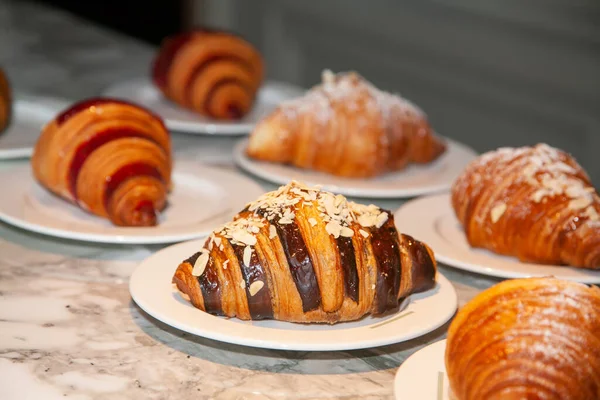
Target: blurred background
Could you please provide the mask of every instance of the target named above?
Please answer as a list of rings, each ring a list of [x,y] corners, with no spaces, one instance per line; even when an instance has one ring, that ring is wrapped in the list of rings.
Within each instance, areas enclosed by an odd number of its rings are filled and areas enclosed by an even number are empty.
[[[600,14],[600,2],[596,0],[380,0],[376,1],[346,0],[309,1],[275,0],[183,0],[157,1],[129,0],[109,1],[47,0],[43,4],[60,8],[85,19],[92,25],[102,26],[151,45],[157,45],[165,35],[196,25],[206,24],[235,31],[243,35],[264,53],[268,69],[268,77],[309,87],[318,82],[323,69],[358,71],[380,88],[400,93],[422,107],[439,133],[463,142],[481,152],[501,146],[515,146],[545,142],[571,152],[589,172],[598,187],[600,183]],[[10,17],[0,18],[0,30],[5,36],[11,34],[1,26],[10,24]],[[20,14],[21,23],[12,22],[12,28],[18,30],[30,20]],[[27,4],[32,2],[12,0],[0,0],[0,3]],[[68,34],[68,26],[63,26],[63,37],[77,41]]]

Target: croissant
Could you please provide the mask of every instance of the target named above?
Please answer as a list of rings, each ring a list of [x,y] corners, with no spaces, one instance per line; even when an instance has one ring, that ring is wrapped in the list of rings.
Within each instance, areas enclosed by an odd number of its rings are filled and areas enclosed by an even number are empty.
[[[452,393],[457,400],[507,400],[528,399],[585,400],[600,399],[600,289],[573,282],[559,280],[554,278],[530,278],[504,281],[479,294],[460,310],[449,327],[445,357],[446,368]]]
[[[102,217],[109,218],[113,224],[121,226],[152,226],[157,224],[157,213],[165,207],[167,194],[171,186],[171,149],[170,138],[161,118],[134,104],[106,98],[94,98],[75,104],[60,114],[45,126],[35,147],[31,162],[34,175],[38,182],[51,192],[78,205],[85,210]]]
[[[153,63],[152,76],[155,84],[167,98],[180,105],[203,115],[218,119],[231,120],[239,119],[249,112],[252,107],[257,91],[263,80],[263,62],[260,53],[249,43],[240,37],[226,32],[204,29],[199,29],[168,37],[164,40]]]
[[[200,251],[181,263],[174,274],[173,281],[194,306],[211,314],[238,318],[243,320],[272,319],[293,322],[307,322],[330,323],[355,320],[369,313],[377,315],[398,308],[400,301],[412,294],[430,289],[435,285],[436,263],[431,248],[407,235],[399,235],[395,227],[392,214],[373,205],[367,206],[349,202],[343,197],[293,182],[274,191],[267,193],[241,211],[233,220],[211,234]]]
[[[433,132],[421,110],[403,98],[378,90],[355,72],[335,74],[325,70],[322,84],[311,89],[305,96],[285,103],[260,122],[251,133],[246,151],[249,157],[265,161],[288,164],[301,168],[314,170],[345,177],[370,177],[402,169],[410,163],[428,163],[436,159],[445,151],[446,145]]]
[[[544,144],[539,144],[533,147],[503,148],[483,155],[471,163],[452,185],[452,205],[471,246],[485,248],[500,254],[518,257],[523,261],[596,269],[600,268],[600,199],[587,174],[569,154]]]
[[[10,121],[11,111],[11,105],[12,101],[11,90],[8,80],[3,70],[0,67],[0,133],[4,131],[8,125]]]

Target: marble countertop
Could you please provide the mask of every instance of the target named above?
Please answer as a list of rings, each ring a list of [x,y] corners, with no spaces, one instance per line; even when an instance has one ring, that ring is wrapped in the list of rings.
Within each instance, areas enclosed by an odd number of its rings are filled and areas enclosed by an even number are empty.
[[[337,352],[288,352],[240,347],[189,335],[167,326],[148,316],[133,303],[128,292],[128,278],[138,262],[163,246],[127,246],[90,244],[42,236],[0,224],[0,399],[7,399],[196,399],[201,398],[228,399],[339,398],[382,399],[393,398],[393,380],[397,367],[410,355],[423,346],[444,337],[447,325],[421,338],[399,344],[366,350]],[[0,63],[7,68],[16,91],[76,99],[94,95],[115,81],[145,74],[154,49],[147,45],[105,30],[64,13],[26,2],[9,0],[0,3]],[[177,157],[233,168],[230,149],[238,138],[215,138],[173,134]],[[440,271],[454,283],[461,304],[497,281],[440,266]],[[400,201],[379,201],[379,205],[392,209],[400,206]],[[28,161],[0,162],[0,168],[8,168]],[[275,186],[259,181],[267,191]]]

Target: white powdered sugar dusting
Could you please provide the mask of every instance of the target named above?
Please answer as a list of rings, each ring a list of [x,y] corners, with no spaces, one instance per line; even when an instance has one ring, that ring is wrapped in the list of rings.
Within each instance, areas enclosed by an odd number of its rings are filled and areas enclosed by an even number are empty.
[[[344,72],[336,74],[326,69],[322,74],[322,83],[312,88],[303,97],[284,102],[280,107],[287,119],[293,119],[306,114],[314,115],[317,121],[322,124],[327,124],[335,114],[334,110],[343,107],[352,114],[359,112],[363,107],[369,112],[381,112],[383,120],[386,126],[393,117],[400,117],[412,119],[417,118],[423,118],[425,114],[418,106],[397,94],[392,94],[379,89],[367,81],[356,72]]]

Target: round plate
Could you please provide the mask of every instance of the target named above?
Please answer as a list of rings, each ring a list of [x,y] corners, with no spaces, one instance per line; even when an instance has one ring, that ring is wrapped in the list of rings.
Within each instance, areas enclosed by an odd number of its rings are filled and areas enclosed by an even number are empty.
[[[398,226],[402,228],[402,232],[409,234],[425,242],[434,250],[436,259],[440,262],[457,268],[486,275],[504,278],[519,278],[553,276],[557,278],[575,281],[583,283],[600,283],[600,271],[595,271],[563,266],[536,264],[521,262],[516,258],[499,255],[484,249],[472,248],[467,241],[465,234],[453,211],[449,194],[443,194],[417,199],[406,203],[395,212],[395,220]]]
[[[428,165],[410,165],[403,170],[368,179],[359,179],[345,178],[306,169],[297,168],[289,165],[259,161],[248,157],[245,152],[248,142],[247,138],[240,141],[236,146],[234,152],[234,159],[238,165],[247,171],[263,179],[279,184],[286,184],[293,179],[298,180],[310,185],[321,184],[323,189],[348,196],[375,198],[389,198],[410,197],[448,190],[455,179],[469,162],[477,156],[476,152],[466,146],[446,138],[448,147],[446,152],[438,159]]]
[[[367,317],[359,321],[334,324],[299,324],[272,320],[250,321],[243,321],[236,318],[226,318],[214,316],[195,308],[187,301],[183,299],[172,283],[172,277],[179,263],[199,250],[203,246],[204,240],[196,240],[171,246],[161,250],[148,258],[137,267],[130,279],[130,292],[135,302],[146,312],[158,320],[183,331],[215,340],[247,346],[275,349],[310,351],[327,351],[356,349],[374,347],[408,340],[430,332],[447,322],[453,315],[457,307],[457,295],[451,283],[442,275],[438,274],[436,287],[429,291],[409,297],[408,305],[395,314],[379,318]]]
[[[252,111],[237,122],[215,120],[190,111],[166,99],[148,78],[139,78],[118,83],[111,86],[104,91],[104,95],[130,101],[147,107],[163,118],[167,127],[173,131],[197,134],[230,135],[248,134],[259,120],[271,112],[282,102],[303,95],[304,89],[292,85],[279,82],[268,81],[260,88]]]
[[[0,187],[10,188],[10,195],[0,196],[0,219],[8,223],[27,230],[63,238],[95,242],[141,244],[166,243],[187,240],[207,235],[219,225],[228,221],[249,202],[254,200],[264,192],[259,186],[249,179],[232,172],[205,166],[196,163],[177,161],[172,176],[174,184],[173,190],[169,195],[167,208],[161,213],[158,226],[152,227],[119,227],[112,224],[109,220],[87,213],[80,208],[52,194],[36,182],[28,165],[0,171]]]
[[[10,159],[30,157],[34,147],[41,132],[42,127],[58,113],[69,105],[68,101],[62,99],[38,96],[17,96],[13,104],[12,115],[10,124],[4,132],[0,132],[0,159]]]
[[[401,365],[396,374],[394,382],[394,389],[395,399],[400,400],[414,399],[425,400],[450,400],[449,388],[449,384],[444,361],[446,344],[446,340],[441,340],[425,347],[415,353],[411,356]]]

